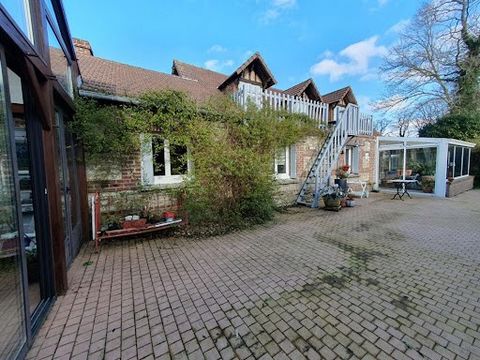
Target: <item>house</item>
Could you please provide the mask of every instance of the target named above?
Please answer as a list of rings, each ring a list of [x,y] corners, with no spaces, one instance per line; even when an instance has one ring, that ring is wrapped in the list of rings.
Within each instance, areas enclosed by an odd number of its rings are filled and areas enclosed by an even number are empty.
[[[88,233],[86,179],[82,150],[66,126],[74,111],[73,100],[79,71],[61,0],[20,2],[0,2],[0,251],[0,359],[23,358],[56,297],[68,288],[67,270],[77,253],[81,243]]]
[[[306,114],[316,120],[319,126],[326,129],[348,109],[355,108],[355,123],[360,117],[357,104],[351,87],[328,94],[329,103],[327,103],[312,79],[308,79],[285,90],[275,88],[277,81],[262,56],[258,53],[253,54],[230,75],[220,73],[173,59],[171,74],[149,70],[96,57],[89,41],[74,39],[75,46],[83,81],[79,94],[110,104],[130,103],[136,97],[149,90],[164,90],[168,89],[182,91],[199,103],[203,102],[216,95],[229,94],[242,106],[251,101],[262,107],[265,101],[273,107]],[[142,147],[142,152],[131,156],[130,161],[115,173],[111,174],[109,179],[96,179],[93,173],[89,178],[89,192],[101,191],[105,194],[126,191],[134,191],[140,186],[159,190],[180,185],[184,176],[189,170],[191,164],[179,162],[187,150],[177,147],[170,147],[166,142],[163,147],[149,145]],[[322,145],[317,138],[307,138],[291,147],[279,150],[274,160],[274,172],[279,185],[278,202],[284,204],[293,204]],[[364,126],[364,133],[357,132],[361,137],[355,140],[346,149],[345,159],[357,173],[370,179],[373,175],[370,168],[374,163],[375,140],[366,141],[366,137],[371,135],[371,118],[363,116]],[[172,205],[171,200],[163,195],[152,194],[152,207],[161,209]],[[334,166],[343,164],[340,152],[335,158]],[[360,159],[367,158],[367,165],[362,164]]]

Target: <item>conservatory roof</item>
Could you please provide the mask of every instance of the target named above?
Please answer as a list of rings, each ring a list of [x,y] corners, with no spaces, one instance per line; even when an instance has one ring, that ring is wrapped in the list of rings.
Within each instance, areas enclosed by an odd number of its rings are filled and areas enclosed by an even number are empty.
[[[453,139],[443,138],[437,138],[415,137],[392,137],[380,136],[378,138],[379,144],[388,145],[398,145],[402,147],[405,145],[410,145],[423,146],[421,145],[429,146],[441,144],[445,143],[453,145],[457,145],[472,148],[473,148],[477,145],[474,143]]]

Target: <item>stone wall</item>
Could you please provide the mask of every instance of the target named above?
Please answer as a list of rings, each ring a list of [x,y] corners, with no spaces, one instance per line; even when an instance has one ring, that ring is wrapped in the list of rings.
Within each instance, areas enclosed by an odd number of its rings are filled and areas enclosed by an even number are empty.
[[[449,197],[453,197],[459,194],[469,190],[473,189],[474,185],[474,176],[467,176],[469,177],[464,177],[455,179],[448,181],[447,186],[447,191],[446,196]]]

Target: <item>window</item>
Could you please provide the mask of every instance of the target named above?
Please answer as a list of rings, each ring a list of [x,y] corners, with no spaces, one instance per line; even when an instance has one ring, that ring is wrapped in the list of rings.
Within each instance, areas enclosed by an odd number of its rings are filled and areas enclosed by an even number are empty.
[[[455,155],[454,175],[456,177],[458,177],[462,175],[462,165],[463,153],[462,155],[463,148],[461,147],[457,147],[456,145],[454,153]]]
[[[28,0],[2,0],[1,5],[5,8],[8,13],[13,19],[22,32],[27,36],[29,40],[33,43],[34,39],[30,13],[30,6]]]
[[[470,175],[469,174],[469,167],[470,153],[471,149],[467,148],[463,148],[463,155],[462,172],[462,176]]]
[[[354,174],[358,174],[359,172],[359,147],[357,146],[353,146],[351,147],[347,147],[345,153],[345,164],[349,166],[350,168],[350,173]]]
[[[150,140],[143,140],[144,144],[142,147],[142,175],[144,184],[160,184],[179,183],[183,181],[184,177],[190,170],[190,164],[188,160],[188,149],[184,146],[170,144],[168,140],[165,140],[158,137],[154,137]]]
[[[287,148],[279,149],[276,154],[275,159],[275,174],[280,178],[287,178],[289,177],[288,170],[288,159],[289,161],[288,146]]]
[[[280,149],[276,152],[274,162],[274,173],[277,179],[287,179],[296,177],[296,149],[294,144],[292,146]]]
[[[70,96],[73,97],[73,91],[71,71],[69,63],[65,52],[60,43],[59,38],[58,38],[49,22],[47,20],[47,28],[49,47],[49,53],[50,57],[51,69],[53,73],[56,77],[59,83]]]

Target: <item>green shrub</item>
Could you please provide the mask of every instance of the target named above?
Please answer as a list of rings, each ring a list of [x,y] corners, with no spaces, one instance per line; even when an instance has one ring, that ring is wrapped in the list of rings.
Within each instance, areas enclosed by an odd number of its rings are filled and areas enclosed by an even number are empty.
[[[126,107],[102,106],[90,100],[79,100],[74,129],[79,132],[85,144],[89,159],[98,165],[106,158],[111,158],[118,162],[140,148],[140,134],[155,134],[173,144],[187,146],[189,159],[193,165],[193,170],[177,194],[189,215],[190,225],[204,233],[217,233],[261,223],[271,219],[275,210],[274,199],[276,183],[273,178],[272,167],[275,151],[291,145],[308,135],[323,136],[315,121],[304,115],[271,110],[268,106],[260,109],[251,104],[244,110],[226,96],[216,98],[199,108],[184,94],[173,91],[147,93],[141,97],[136,106]],[[108,127],[119,123],[119,130],[109,131]],[[94,131],[97,121],[102,124],[98,134]],[[98,141],[104,141],[99,146]]]

